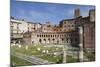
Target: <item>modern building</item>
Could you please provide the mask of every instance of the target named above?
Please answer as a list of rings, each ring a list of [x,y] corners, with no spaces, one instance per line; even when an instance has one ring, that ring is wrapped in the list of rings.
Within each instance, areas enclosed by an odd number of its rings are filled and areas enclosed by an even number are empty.
[[[10,28],[11,32],[10,30],[11,34],[11,43],[22,43],[23,41],[23,34],[27,32],[31,32],[39,29],[40,27],[41,29],[41,24],[34,23],[32,22],[28,22],[24,20],[14,19],[16,18],[11,18],[10,23]]]
[[[20,31],[19,27],[21,23],[21,22],[17,20],[11,19],[10,27],[11,29],[11,33],[21,33],[21,29]]]
[[[10,35],[11,43],[20,43],[21,42],[23,37],[22,32],[20,29],[21,22],[20,21],[20,20],[11,19],[10,24],[10,31],[11,29],[10,33],[11,37]]]

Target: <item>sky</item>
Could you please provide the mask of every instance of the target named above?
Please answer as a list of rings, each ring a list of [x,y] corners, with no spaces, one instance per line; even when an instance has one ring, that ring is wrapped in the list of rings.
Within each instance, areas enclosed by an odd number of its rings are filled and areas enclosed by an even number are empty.
[[[68,4],[64,4],[50,3],[35,2],[29,2],[21,1],[11,0],[11,13],[10,11],[11,16],[12,16],[18,19],[25,19],[27,21],[35,23],[41,23],[45,24],[44,23],[49,21],[50,22],[53,24],[59,24],[60,21],[64,19],[70,19],[74,18],[74,10],[78,8],[80,8],[81,16],[82,16],[84,17],[89,15],[89,10],[91,9],[95,9],[95,6],[89,5],[80,5]]]

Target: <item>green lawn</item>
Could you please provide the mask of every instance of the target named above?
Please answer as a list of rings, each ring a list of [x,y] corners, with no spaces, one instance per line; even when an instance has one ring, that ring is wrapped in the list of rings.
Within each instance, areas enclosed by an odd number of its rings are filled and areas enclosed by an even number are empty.
[[[58,63],[62,63],[63,59],[63,56],[56,56],[50,55],[52,56],[48,55],[50,56],[46,55],[43,55],[45,56],[41,56],[40,58],[51,61],[52,62]],[[66,60],[68,64],[69,63],[77,62],[77,59],[76,59],[71,56],[66,56]]]
[[[85,52],[84,55],[87,59],[88,57],[88,61],[95,61],[95,52]]]
[[[35,45],[29,45],[27,50],[25,49],[25,45],[24,45],[20,48],[17,47],[19,46],[13,46],[11,47],[11,51],[17,52],[28,55],[32,56],[32,55],[36,56],[45,60],[47,60],[51,62],[58,63],[62,63],[63,58],[62,57],[64,56],[59,55],[55,56],[54,54],[53,56],[54,52],[60,52],[64,49],[60,47],[45,47],[45,45],[39,45],[33,46]],[[77,59],[74,58],[70,56],[67,56],[67,60],[66,58],[67,62],[68,63],[77,62]],[[47,49],[49,53],[53,53],[52,54],[42,53],[43,51],[44,49],[46,51]],[[21,62],[17,62],[19,66],[21,63]],[[37,48],[40,48],[40,50],[37,50]],[[15,59],[14,59],[14,61],[19,61]],[[12,58],[13,58],[13,57],[12,56]],[[13,61],[12,60],[12,62],[13,62]],[[29,63],[28,62],[28,64],[29,64]],[[23,63],[23,65],[24,65],[24,64]],[[26,64],[25,63],[25,65],[26,65]]]
[[[77,62],[77,59],[72,57],[73,56],[67,56],[67,60],[66,58],[67,63],[72,63]]]
[[[33,64],[24,60],[11,55],[11,64],[14,64],[14,66],[19,66],[28,65],[28,66]]]
[[[58,47],[44,47],[43,45],[39,45],[35,46],[31,45],[28,47],[28,50],[25,49],[25,46],[23,46],[20,48],[17,47],[19,46],[15,46],[11,47],[11,51],[19,52],[27,55],[39,55],[43,54],[42,51],[45,50],[46,51],[47,50],[52,53],[55,52],[63,51],[62,50],[62,48],[58,48],[58,50],[55,49]],[[36,49],[39,48],[40,48],[40,51]]]

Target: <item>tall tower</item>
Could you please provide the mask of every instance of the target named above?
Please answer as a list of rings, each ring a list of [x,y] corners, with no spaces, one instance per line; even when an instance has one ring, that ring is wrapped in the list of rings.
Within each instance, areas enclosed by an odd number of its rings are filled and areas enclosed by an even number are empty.
[[[78,7],[76,10],[75,8],[74,14],[74,18],[80,17],[80,9]]]
[[[89,12],[90,21],[93,22],[95,22],[95,10],[93,9],[92,8]]]

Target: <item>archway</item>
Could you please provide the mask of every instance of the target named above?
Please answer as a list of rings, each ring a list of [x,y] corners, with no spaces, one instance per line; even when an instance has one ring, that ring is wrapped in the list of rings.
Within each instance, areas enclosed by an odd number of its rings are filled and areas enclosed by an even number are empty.
[[[46,39],[44,39],[45,45],[46,43]]]
[[[39,43],[42,43],[42,41],[43,40],[39,39]]]
[[[55,39],[52,39],[53,41],[54,44]]]

